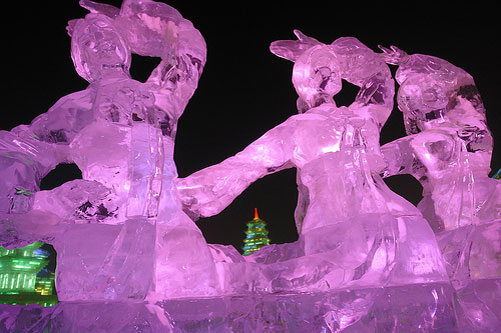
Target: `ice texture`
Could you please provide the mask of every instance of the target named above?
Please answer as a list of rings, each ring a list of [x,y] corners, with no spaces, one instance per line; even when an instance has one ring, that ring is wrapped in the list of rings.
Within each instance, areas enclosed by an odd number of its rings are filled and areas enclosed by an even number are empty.
[[[299,197],[295,217],[299,240],[294,243],[268,246],[247,257],[244,263],[239,261],[229,265],[227,260],[217,265],[225,268],[225,281],[232,281],[222,289],[230,288],[231,292],[259,291],[264,292],[315,292],[348,287],[385,286],[418,283],[448,281],[440,251],[431,228],[418,209],[388,188],[379,175],[387,167],[379,145],[379,132],[393,108],[394,82],[389,68],[382,57],[353,37],[342,37],[329,44],[324,44],[295,30],[298,40],[282,40],[271,43],[271,52],[294,62],[292,80],[299,97],[297,105],[300,112],[266,133],[239,153],[218,164],[199,171],[186,178],[176,180],[185,209],[203,216],[210,216],[218,213],[253,182],[262,177],[286,168],[295,167],[298,171],[298,183]],[[341,90],[343,79],[361,88],[351,106],[336,106],[333,96]]]
[[[202,36],[177,10],[163,3],[151,1],[126,0],[120,8],[84,0],[80,4],[91,11],[85,18],[70,21],[67,29],[71,37],[71,54],[77,73],[89,82],[88,88],[61,98],[49,111],[39,116],[29,125],[22,125],[0,134],[2,245],[11,248],[21,246],[34,240],[40,240],[53,244],[57,252],[57,290],[60,301],[138,300],[174,297],[216,295],[219,284],[210,250],[199,229],[182,211],[174,183],[177,173],[173,159],[174,143],[177,121],[195,90],[205,62],[206,45]],[[59,163],[74,163],[81,169],[83,179],[72,181],[50,191],[39,191],[39,180]],[[161,62],[144,84],[130,78],[131,52],[146,56],[161,57]]]
[[[394,46],[389,49],[382,47],[384,61],[398,66],[395,77],[400,86],[397,97],[398,105],[403,114],[407,136],[384,145],[382,151],[388,164],[382,175],[411,174],[423,185],[423,198],[417,206],[435,231],[451,283],[456,292],[457,307],[462,317],[473,330],[490,330],[501,326],[501,316],[499,280],[501,272],[501,181],[489,177],[493,140],[486,121],[486,112],[472,76],[463,70],[440,58],[419,54],[410,55]]]
[[[57,252],[56,288],[60,303],[53,307],[0,305],[0,331],[29,331],[184,332],[189,331],[254,332],[258,331],[323,332],[408,331],[493,332],[501,326],[501,182],[488,178],[493,139],[486,124],[485,111],[471,75],[442,59],[425,55],[409,55],[394,46],[378,54],[353,37],[342,37],[327,45],[296,30],[297,40],[273,41],[270,52],[294,62],[292,81],[298,94],[298,113],[270,130],[233,157],[179,180],[173,158],[176,123],[194,92],[206,60],[206,46],[201,33],[172,6],[150,0],[125,0],[120,8],[87,0],[79,4],[91,12],[83,18],[70,21],[67,30],[71,37],[71,55],[77,73],[90,83],[86,89],[61,98],[54,106],[28,124],[0,133],[0,245],[12,249],[38,240],[53,244]],[[299,239],[293,243],[268,245],[244,258],[232,245],[208,244],[191,217],[217,215],[255,180],[292,166],[297,169],[298,201],[295,218]],[[397,95],[398,108],[403,112],[407,136],[379,147],[379,133],[393,109],[395,84],[388,65],[399,65],[395,77],[400,86]],[[423,184],[423,199],[417,208],[387,187],[382,178],[404,173],[413,175]],[[76,163],[84,179],[73,180],[49,191],[39,191],[40,180],[60,163]],[[162,58],[144,84],[130,78],[131,53]],[[361,88],[352,105],[337,107],[333,97],[342,89],[342,79]]]
[[[210,298],[176,299],[166,300],[160,303],[160,312],[150,312],[146,304],[127,302],[92,303],[88,302],[71,302],[61,303],[51,308],[42,308],[36,305],[25,307],[0,305],[0,330],[11,331],[21,330],[67,332],[94,332],[100,329],[109,332],[289,332],[389,332],[393,331],[426,332],[462,332],[464,328],[455,316],[454,304],[450,284],[416,284],[412,286],[335,291],[315,294],[227,296]]]
[[[386,158],[388,166],[384,171],[384,177],[399,174],[411,174],[423,185],[423,199],[418,206],[435,231],[451,230],[459,227],[491,221],[501,218],[501,182],[489,177],[493,140],[486,122],[486,112],[472,76],[463,70],[440,58],[419,54],[408,55],[399,48],[385,49],[384,57],[389,63],[399,65],[395,77],[400,86],[397,96],[398,107],[403,113],[407,136],[384,145],[382,151]]]

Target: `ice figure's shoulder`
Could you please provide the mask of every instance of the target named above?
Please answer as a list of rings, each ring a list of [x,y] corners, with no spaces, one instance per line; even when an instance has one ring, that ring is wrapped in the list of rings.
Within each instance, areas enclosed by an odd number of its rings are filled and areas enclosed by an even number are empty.
[[[76,109],[74,108],[89,110],[91,109],[93,104],[94,96],[93,90],[89,89],[78,91],[64,96],[59,99],[48,111],[49,113],[58,112],[62,109]]]
[[[50,142],[69,143],[75,135],[78,132],[84,127],[91,122],[94,117],[92,110],[94,98],[91,91],[87,90],[83,90],[65,96],[60,99],[45,113],[38,116],[31,122],[30,126],[31,130],[40,140]]]
[[[328,119],[328,117],[324,115],[320,114],[312,113],[306,113],[304,114],[298,114],[290,117],[289,120],[292,121],[324,121]]]
[[[308,110],[307,112],[294,115],[289,118],[290,121],[324,121],[334,117],[337,115],[344,114],[346,110],[349,111],[349,109],[345,107],[338,107],[330,103],[326,103]]]

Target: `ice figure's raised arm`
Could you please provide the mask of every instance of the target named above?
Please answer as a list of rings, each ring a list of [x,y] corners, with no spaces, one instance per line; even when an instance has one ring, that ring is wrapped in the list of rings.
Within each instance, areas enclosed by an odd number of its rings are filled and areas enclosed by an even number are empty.
[[[340,71],[342,78],[355,85],[361,88],[360,89],[351,108],[356,108],[362,106],[369,106],[369,109],[379,124],[383,124],[393,109],[393,104],[395,84],[390,71],[386,63],[382,61],[381,57],[359,41],[358,39],[351,37],[343,37],[335,40],[330,46],[336,55],[340,65]]]
[[[177,37],[178,48],[177,55],[171,60],[167,59],[163,59],[159,65],[152,73],[147,82],[157,87],[156,92],[156,100],[160,107],[164,108],[168,105],[175,110],[177,118],[181,115],[188,102],[193,95],[197,87],[206,59],[205,53],[206,49],[204,39],[198,30],[194,28],[191,22],[183,19],[180,23]]]
[[[140,55],[161,58],[161,62],[154,70],[146,83],[155,95],[158,106],[168,111],[175,117],[179,117],[195,91],[206,60],[206,44],[200,32],[174,8],[162,3],[151,1],[128,0],[123,3],[119,17],[115,20],[123,32],[133,52]]]
[[[143,56],[162,58],[159,65],[155,68],[146,82],[150,90],[155,96],[156,105],[165,111],[173,118],[179,118],[196,88],[206,60],[206,44],[200,32],[174,8],[164,3],[147,0],[124,0],[120,9],[112,6],[98,3],[88,0],[81,0],[80,4],[92,12],[102,14],[111,18],[114,26],[126,40],[127,45],[133,53]]]
[[[293,150],[292,133],[293,129],[287,121],[269,131],[242,151],[218,164],[199,171],[185,178],[178,179],[177,186],[184,208],[192,215],[208,217],[217,214],[225,208],[254,181],[266,175],[292,166],[291,161]]]

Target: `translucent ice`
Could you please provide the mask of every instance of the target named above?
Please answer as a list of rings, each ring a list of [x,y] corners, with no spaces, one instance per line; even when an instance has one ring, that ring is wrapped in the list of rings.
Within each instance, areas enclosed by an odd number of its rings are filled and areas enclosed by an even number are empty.
[[[55,308],[44,308],[34,305],[27,307],[0,305],[0,331],[19,331],[92,332],[96,331],[117,332],[306,332],[425,332],[431,331],[460,332],[466,331],[455,315],[452,291],[449,284],[434,283],[397,287],[334,291],[327,293],[284,295],[256,295],[166,300],[160,303],[161,317],[156,313],[150,311],[144,303],[124,302],[90,303],[80,302],[59,303]]]
[[[455,289],[458,307],[469,326],[476,330],[486,330],[501,326],[501,308],[499,302],[493,302],[485,296],[487,290],[500,299],[499,279],[501,273],[501,181],[488,177],[492,148],[492,137],[486,123],[485,110],[472,77],[463,70],[439,58],[419,54],[409,55],[395,47],[388,49],[383,48],[385,61],[399,66],[395,77],[400,86],[397,99],[399,108],[403,113],[408,136],[387,144],[381,147],[389,166],[382,173],[386,176],[397,174],[410,174],[420,181],[423,187],[423,198],[418,207],[435,231],[451,282]]]
[[[299,96],[297,105],[300,113],[274,128],[236,155],[177,182],[186,208],[205,217],[220,212],[251,183],[262,177],[285,168],[294,167],[298,169],[299,200],[295,215],[299,239],[296,243],[265,248],[246,258],[247,263],[236,262],[234,266],[226,264],[227,274],[234,281],[238,275],[242,287],[262,291],[317,291],[350,286],[393,285],[447,280],[440,253],[431,228],[416,208],[388,188],[378,175],[386,165],[379,146],[379,132],[393,108],[394,83],[389,69],[381,57],[354,38],[342,37],[327,45],[296,31],[299,40],[274,42],[271,46],[272,53],[294,61],[292,81]],[[359,86],[360,90],[354,102],[348,107],[337,107],[332,97],[341,90],[342,79]],[[255,274],[242,274],[251,269]]]
[[[174,142],[177,121],[195,90],[205,62],[205,42],[198,30],[175,9],[165,4],[152,1],[126,0],[120,9],[84,0],[80,3],[91,11],[85,18],[69,21],[68,31],[71,36],[71,54],[77,73],[90,83],[87,89],[63,97],[46,113],[39,116],[29,125],[21,125],[8,132],[0,132],[2,246],[18,247],[37,238],[53,244],[57,251],[57,289],[60,300],[118,300],[174,297],[211,295],[216,293],[219,285],[211,253],[200,231],[182,211],[173,181],[177,174],[173,158]],[[83,179],[72,181],[50,191],[39,191],[40,179],[58,164],[75,162],[82,172]],[[161,57],[161,62],[144,84],[130,78],[131,52],[147,56]]]
[[[485,109],[473,79],[467,72],[437,57],[419,54],[409,55],[395,47],[391,50],[385,49],[384,58],[390,63],[399,65],[395,78],[400,85],[397,98],[399,108],[403,113],[407,136],[383,146],[382,150],[389,165],[383,174],[387,176],[406,173],[412,175],[423,184],[423,199],[418,206],[435,231],[450,230],[462,226],[492,221],[501,217],[501,183],[489,177],[493,140],[486,123]]]
[[[342,37],[327,45],[296,30],[297,39],[272,42],[271,52],[294,62],[292,81],[298,94],[297,114],[269,131],[236,155],[183,179],[178,179],[173,157],[176,123],[195,90],[206,60],[206,45],[199,31],[174,8],[151,0],[125,0],[120,8],[85,0],[79,3],[91,12],[84,18],[70,21],[71,53],[77,73],[89,82],[87,89],[65,96],[31,123],[0,133],[0,245],[13,249],[40,240],[53,244],[57,251],[57,292],[61,302],[54,307],[0,305],[0,330],[5,331],[241,331],[448,331],[493,330],[501,326],[500,182],[487,177],[493,141],[485,122],[485,112],[471,75],[441,59],[423,55],[409,55],[394,47],[377,54],[353,37]],[[207,244],[199,229],[186,214],[206,216],[217,214],[255,180],[291,166],[297,168],[299,198],[295,215],[299,239],[294,243],[269,245],[244,258],[231,246]],[[380,148],[379,134],[393,108],[394,82],[388,64],[399,65],[395,78],[400,85],[397,98],[409,135]],[[423,183],[424,198],[417,208],[390,190],[381,178],[409,172]],[[39,191],[40,180],[59,163],[76,163],[84,179],[70,181],[50,191]],[[131,53],[162,58],[144,84],[130,78]],[[343,79],[361,88],[352,105],[337,107],[333,98],[342,88]]]

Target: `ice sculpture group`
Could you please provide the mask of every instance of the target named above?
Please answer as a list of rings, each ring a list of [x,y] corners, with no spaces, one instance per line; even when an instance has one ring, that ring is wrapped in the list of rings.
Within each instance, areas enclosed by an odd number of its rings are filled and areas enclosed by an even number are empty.
[[[136,329],[140,321],[152,331],[176,330],[174,310],[169,313],[170,300],[205,299],[236,296],[317,295],[324,293],[350,293],[350,300],[322,312],[320,326],[335,331],[359,326],[378,303],[378,289],[422,286],[435,300],[435,311],[415,315],[433,330],[438,324],[453,328],[490,329],[501,326],[501,182],[488,177],[493,140],[486,124],[485,110],[471,75],[440,58],[419,54],[409,55],[394,46],[376,53],[353,37],[342,37],[327,45],[296,30],[297,39],[272,42],[271,53],[294,62],[292,81],[298,95],[298,113],[272,129],[235,156],[179,180],[173,158],[176,123],[195,90],[206,60],[206,45],[200,32],[173,7],[149,0],[125,0],[120,8],[84,0],[80,4],[91,12],[84,18],[70,21],[71,53],[77,73],[89,82],[88,88],[61,98],[49,111],[37,117],[31,124],[0,132],[0,204],[1,224],[0,245],[12,249],[38,240],[53,244],[57,252],[57,290],[60,310],[34,316],[33,311],[17,306],[2,306],[0,326],[6,329],[23,328],[83,329],[106,328],[96,317],[115,319],[117,311],[126,316],[107,328],[121,332]],[[291,167],[296,167],[299,196],[295,217],[299,238],[295,243],[270,245],[245,258],[232,247],[208,243],[190,217],[216,215],[253,182],[266,175]],[[395,78],[399,85],[397,100],[409,135],[380,147],[379,134],[394,106],[395,84],[388,64],[398,66]],[[423,184],[423,199],[417,208],[388,188],[382,178],[403,173],[412,175]],[[74,180],[50,191],[39,191],[40,180],[59,163],[76,163],[84,179]],[[144,56],[161,57],[161,62],[144,84],[130,78],[131,52]],[[361,88],[352,105],[337,107],[333,98],[342,88],[343,79]],[[92,324],[75,319],[81,309],[88,309]],[[437,304],[452,304],[452,313],[437,311]],[[33,323],[20,321],[21,313],[33,315]],[[364,297],[352,295],[353,290],[365,293]]]

